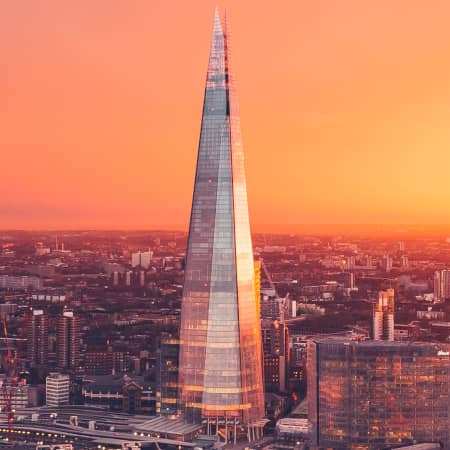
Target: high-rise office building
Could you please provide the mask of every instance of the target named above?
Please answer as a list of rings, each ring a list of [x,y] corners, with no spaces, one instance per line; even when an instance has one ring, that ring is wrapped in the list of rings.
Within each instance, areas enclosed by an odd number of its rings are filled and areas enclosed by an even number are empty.
[[[77,369],[79,364],[80,341],[79,318],[71,311],[64,311],[62,315],[58,318],[57,327],[57,366],[62,369],[67,369],[73,371]]]
[[[435,272],[434,277],[434,302],[444,302],[450,298],[450,269],[440,270]]]
[[[380,291],[378,301],[374,306],[373,313],[373,340],[383,340],[394,341],[394,322],[395,302],[394,289],[388,289],[385,291]]]
[[[287,388],[287,374],[289,362],[289,335],[287,326],[283,323],[266,319],[262,323],[263,362],[265,390],[267,392],[285,392]]]
[[[27,331],[28,361],[31,366],[46,366],[48,363],[48,316],[42,309],[32,309],[27,315]]]
[[[193,421],[207,420],[209,429],[211,421],[228,436],[238,423],[246,424],[250,436],[258,435],[264,412],[260,321],[255,292],[255,271],[250,230],[243,156],[237,101],[233,73],[230,69],[230,45],[226,25],[222,26],[219,16],[216,11],[207,77],[188,242],[180,330],[179,398],[186,420]]]
[[[314,448],[351,449],[363,449],[372,450],[397,447],[418,442],[441,442],[444,448],[450,448],[450,346],[446,344],[340,340],[328,338],[308,341],[307,364],[307,390],[312,444]]]

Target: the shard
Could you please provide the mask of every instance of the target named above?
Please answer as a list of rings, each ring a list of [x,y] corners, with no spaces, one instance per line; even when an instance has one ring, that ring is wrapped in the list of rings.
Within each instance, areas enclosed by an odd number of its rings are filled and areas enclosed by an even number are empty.
[[[233,74],[230,68],[230,48],[226,24],[222,24],[219,15],[216,11],[206,83],[186,260],[181,319],[179,377],[179,403],[187,420],[219,424],[238,423],[252,426],[264,417],[264,404],[261,353],[261,335],[255,288],[255,271],[250,230],[239,115]]]

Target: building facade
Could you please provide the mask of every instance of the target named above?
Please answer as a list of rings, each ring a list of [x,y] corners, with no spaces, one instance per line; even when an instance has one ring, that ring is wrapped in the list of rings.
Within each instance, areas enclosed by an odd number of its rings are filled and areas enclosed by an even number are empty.
[[[55,407],[63,405],[69,404],[70,394],[70,379],[69,375],[65,374],[57,373],[50,373],[46,378],[46,405]]]
[[[378,301],[374,306],[373,313],[373,340],[383,340],[394,341],[394,323],[395,301],[395,296],[394,289],[388,289],[385,291],[380,291]]]
[[[38,277],[34,276],[22,276],[4,275],[0,275],[0,289],[15,290],[23,291],[30,290],[39,290],[43,288],[43,284],[42,280]]]
[[[450,270],[446,269],[435,271],[434,278],[434,298],[435,302],[444,302],[448,299],[450,299]]]
[[[441,442],[446,449],[450,444],[450,346],[445,344],[377,341],[354,341],[328,339],[309,340],[307,368],[309,417],[312,425],[312,444],[320,448],[345,449],[374,449],[389,448],[419,442]]]
[[[62,315],[58,318],[57,329],[57,366],[61,369],[76,371],[79,365],[80,341],[79,318],[71,311],[64,311]]]
[[[48,316],[42,309],[32,309],[27,315],[27,350],[28,362],[32,367],[39,366],[46,366],[48,363]]]
[[[0,411],[5,411],[8,406],[7,398],[10,400],[10,405],[12,409],[16,409],[25,408],[29,406],[29,392],[30,386],[23,380],[16,382],[5,376],[0,376],[0,386],[2,390],[2,395],[0,395]]]
[[[160,392],[160,413],[170,415],[175,414],[177,411],[178,388],[179,344],[179,339],[167,336],[161,340],[158,365],[158,373]]]
[[[265,392],[285,392],[287,389],[287,375],[289,364],[289,335],[287,326],[279,322],[266,319],[262,321],[263,364],[264,370],[264,378]]]
[[[131,264],[133,268],[137,267],[141,267],[147,270],[150,266],[153,255],[153,252],[149,251],[145,252],[140,252],[132,253],[131,260]]]
[[[207,77],[188,242],[181,317],[179,379],[179,403],[187,421],[197,422],[204,419],[218,423],[243,423],[253,427],[264,417],[264,410],[260,323],[255,291],[255,271],[249,222],[246,185],[239,118],[233,73],[230,69],[230,56],[229,35],[216,12]]]

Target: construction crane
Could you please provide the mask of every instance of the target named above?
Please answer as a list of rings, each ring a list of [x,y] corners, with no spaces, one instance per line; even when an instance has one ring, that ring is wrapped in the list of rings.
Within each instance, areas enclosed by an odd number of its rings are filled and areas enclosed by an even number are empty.
[[[8,336],[8,332],[5,318],[2,319],[4,339],[6,343],[7,354],[6,359],[6,367],[5,374],[6,376],[1,385],[1,390],[4,406],[4,411],[7,415],[8,429],[8,438],[11,437],[14,424],[14,415],[13,402],[19,382],[17,370],[17,361],[16,356],[11,349],[10,340]]]
[[[274,283],[268,270],[264,262],[263,258],[261,258],[261,266],[263,270],[271,288],[275,294],[275,300],[278,304],[280,321],[281,325],[285,323],[285,317],[288,310],[288,303],[289,293],[283,298],[279,296]]]

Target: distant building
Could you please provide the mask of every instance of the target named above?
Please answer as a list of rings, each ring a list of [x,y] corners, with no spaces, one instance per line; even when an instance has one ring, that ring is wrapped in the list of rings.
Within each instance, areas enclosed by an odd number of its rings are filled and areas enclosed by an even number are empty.
[[[120,264],[111,262],[107,262],[103,264],[103,268],[107,275],[110,276],[115,273],[122,274],[126,271],[125,267]]]
[[[444,302],[450,298],[450,269],[444,269],[435,272],[434,277],[434,299],[436,303]]]
[[[382,268],[385,272],[389,272],[392,270],[393,266],[393,258],[389,255],[384,255],[382,259]]]
[[[51,251],[49,247],[45,247],[41,245],[37,245],[35,251],[35,255],[39,257],[39,256],[43,256],[51,253],[49,252]]]
[[[79,367],[80,340],[79,319],[72,311],[64,311],[62,315],[58,318],[57,327],[57,366],[62,369],[75,370]]]
[[[343,275],[343,284],[344,288],[349,289],[354,289],[355,287],[355,276],[353,272],[344,272]]]
[[[132,254],[131,259],[131,264],[133,268],[136,267],[141,267],[147,270],[150,266],[151,261],[153,256],[153,252],[149,251],[146,252],[137,252]]]
[[[27,350],[28,362],[32,367],[39,366],[46,366],[48,363],[48,316],[42,309],[32,309],[27,315]]]
[[[348,256],[344,258],[343,263],[343,269],[347,271],[351,271],[354,270],[355,266],[355,256],[351,255],[353,256]]]
[[[4,319],[13,316],[16,312],[18,308],[18,305],[13,303],[2,303],[4,304],[0,304],[0,318]]]
[[[70,392],[70,376],[66,374],[56,373],[50,373],[46,378],[46,405],[56,407],[63,405],[69,404]]]
[[[445,311],[436,311],[432,309],[433,308],[429,306],[427,310],[417,311],[416,314],[418,319],[423,320],[423,319],[430,320],[435,320],[444,321],[446,317],[446,315]]]
[[[383,340],[394,341],[394,320],[395,304],[394,289],[388,289],[385,291],[380,291],[378,302],[374,305],[373,314],[373,340]]]
[[[329,339],[316,339],[308,342],[308,400],[312,445],[322,448],[332,448],[336,450],[361,449],[373,450],[400,446],[420,442],[441,442],[444,448],[449,448],[450,442],[450,346],[445,344],[368,341],[352,341]]]
[[[36,275],[42,278],[50,278],[54,276],[56,272],[55,271],[55,266],[51,265],[38,264],[36,265],[29,265],[24,267],[27,271],[27,272],[31,274]]]
[[[20,276],[4,275],[0,275],[0,289],[15,290],[38,290],[42,289],[43,285],[42,281],[39,277],[33,276]]]
[[[145,271],[141,270],[139,273],[139,286],[144,288],[146,279],[145,275],[146,275]]]
[[[402,255],[400,259],[401,259],[401,267],[403,268],[407,268],[409,265],[409,260],[407,255]]]
[[[52,292],[50,293],[46,293],[32,294],[31,298],[32,300],[33,301],[51,303],[64,303],[68,297],[64,294]]]
[[[118,286],[120,281],[120,279],[122,274],[116,271],[112,273],[112,282],[114,286]]]

